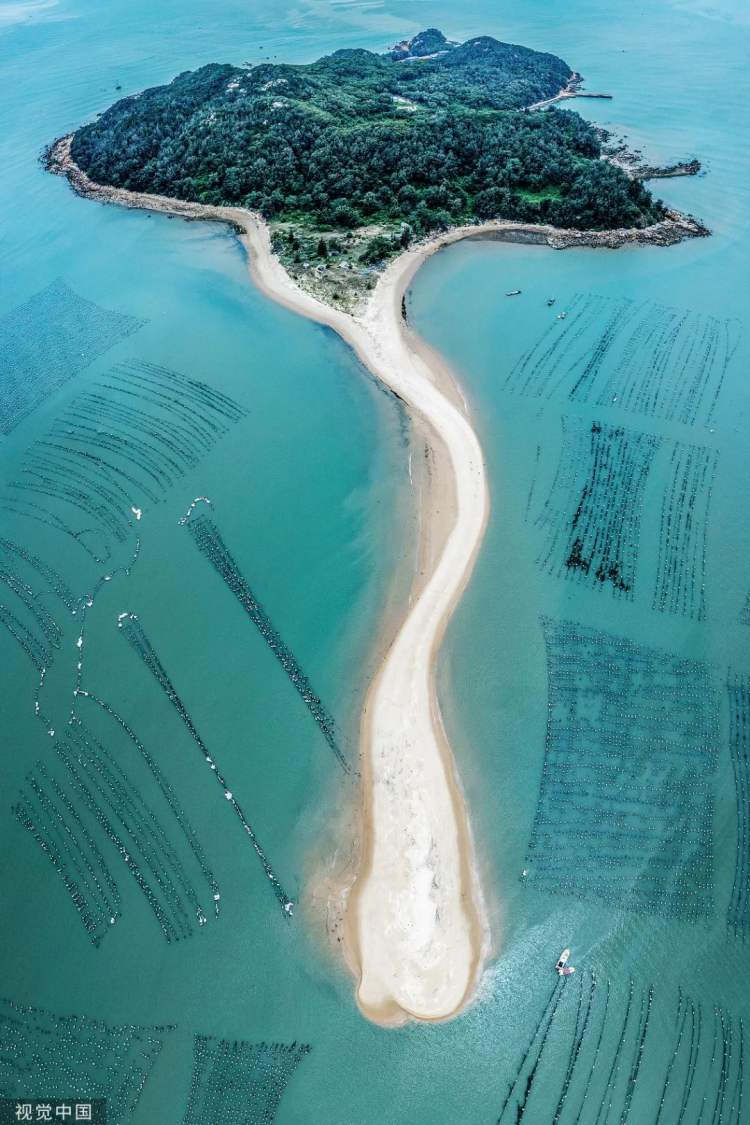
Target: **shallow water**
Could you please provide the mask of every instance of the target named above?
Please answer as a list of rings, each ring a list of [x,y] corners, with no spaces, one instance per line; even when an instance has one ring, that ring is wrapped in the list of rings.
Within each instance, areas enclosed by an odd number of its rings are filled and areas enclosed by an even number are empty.
[[[163,365],[228,394],[248,412],[152,502],[133,486],[132,504],[144,512],[101,566],[64,532],[2,510],[2,533],[52,562],[79,596],[142,544],[133,572],[104,585],[87,617],[81,685],[122,713],[154,756],[194,826],[221,892],[221,915],[142,759],[89,700],[77,707],[151,804],[194,880],[209,920],[184,941],[166,943],[143,895],[111,848],[106,857],[120,889],[122,916],[94,949],[58,875],[10,809],[34,763],[61,770],[51,739],[33,714],[37,676],[27,655],[5,634],[0,641],[6,689],[2,703],[2,996],[19,1003],[121,1024],[174,1024],[130,1121],[182,1121],[189,1095],[193,1036],[310,1044],[279,1105],[279,1123],[494,1122],[554,985],[549,963],[567,942],[579,971],[560,1001],[522,1120],[537,1125],[553,1120],[575,1041],[575,1011],[584,1021],[591,970],[598,984],[559,1120],[590,1122],[612,1101],[610,1119],[655,1120],[675,1035],[680,990],[704,1013],[687,1124],[721,1087],[721,1047],[714,1046],[714,1005],[733,1020],[731,1086],[739,1053],[739,1021],[748,1016],[746,950],[726,929],[738,845],[725,669],[748,673],[747,626],[739,620],[749,588],[746,442],[748,332],[740,338],[710,429],[594,402],[522,396],[513,390],[512,369],[556,321],[577,294],[610,298],[592,309],[587,339],[596,340],[614,300],[663,305],[722,320],[745,321],[748,290],[744,238],[750,211],[745,154],[737,146],[750,30],[740,5],[657,4],[633,14],[614,4],[547,4],[531,18],[520,3],[498,15],[491,4],[434,5],[305,2],[279,13],[271,3],[207,5],[74,3],[0,5],[3,104],[0,317],[61,278],[82,298],[147,323],[84,367],[2,441],[3,495],[11,494],[33,444],[124,360]],[[120,211],[77,199],[36,163],[42,145],[130,91],[211,59],[310,58],[344,43],[378,48],[427,22],[458,38],[483,32],[559,53],[615,100],[577,103],[583,113],[622,129],[659,160],[698,154],[707,174],[658,186],[660,195],[708,221],[715,237],[665,250],[555,252],[529,247],[465,243],[431,260],[413,287],[409,316],[455,366],[470,400],[490,470],[493,516],[475,577],[449,634],[442,667],[444,709],[470,806],[499,951],[473,1010],[448,1025],[384,1032],[358,1016],[347,977],[322,952],[323,940],[301,911],[285,919],[241,830],[177,712],[116,626],[119,613],[135,612],[191,719],[251,822],[285,890],[296,900],[310,887],[311,858],[333,847],[330,831],[353,790],[270,648],[178,520],[197,494],[213,498],[213,517],[240,571],[333,717],[343,751],[354,758],[358,713],[385,598],[409,532],[402,515],[407,472],[403,419],[335,337],[271,304],[249,285],[242,248],[221,228]],[[527,855],[544,759],[547,687],[541,615],[571,621],[709,665],[718,695],[719,723],[705,766],[714,795],[712,906],[697,922],[537,889]],[[561,414],[662,437],[643,492],[633,600],[557,576],[535,562],[547,542],[534,514],[549,494],[561,450]],[[682,441],[719,453],[709,517],[704,619],[652,611],[662,500],[672,447]],[[42,599],[64,631],[39,702],[59,732],[72,706],[78,621],[51,594]],[[671,796],[659,825],[680,814],[674,787],[686,775],[678,754],[665,775],[640,777]],[[640,1069],[632,1075],[649,985],[655,991]],[[666,1096],[681,1095],[690,1060],[679,1053]],[[48,313],[38,324],[40,357],[50,356],[56,343]],[[711,730],[713,696],[700,694],[696,721]],[[609,1082],[633,976],[631,1019]],[[40,578],[17,560],[3,566],[36,587]],[[574,839],[562,860],[581,858]],[[661,1121],[678,1120],[669,1099]]]

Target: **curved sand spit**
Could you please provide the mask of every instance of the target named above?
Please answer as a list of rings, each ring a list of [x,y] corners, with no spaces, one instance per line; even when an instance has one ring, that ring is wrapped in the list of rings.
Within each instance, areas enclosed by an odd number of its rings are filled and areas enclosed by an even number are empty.
[[[428,435],[436,469],[421,520],[422,537],[431,544],[433,561],[416,589],[407,615],[385,655],[368,692],[362,720],[362,764],[365,816],[363,856],[359,875],[349,897],[346,936],[348,954],[359,973],[357,999],[365,1015],[383,1024],[398,1024],[411,1017],[424,1020],[444,1019],[459,1012],[473,994],[489,945],[466,811],[441,721],[435,688],[435,660],[446,624],[470,576],[486,524],[489,500],[481,447],[463,408],[437,383],[438,363],[404,325],[400,305],[408,284],[423,261],[443,245],[464,238],[491,237],[553,245],[621,245],[625,242],[669,243],[704,230],[679,214],[645,231],[584,233],[501,221],[458,229],[403,254],[383,272],[362,315],[353,316],[331,308],[299,288],[271,252],[268,228],[260,217],[240,208],[205,206],[93,184],[70,158],[70,137],[54,144],[48,156],[49,169],[66,175],[81,194],[128,206],[233,223],[248,247],[252,275],[263,292],[295,311],[334,329],[351,345],[369,370],[404,401],[412,417]]]

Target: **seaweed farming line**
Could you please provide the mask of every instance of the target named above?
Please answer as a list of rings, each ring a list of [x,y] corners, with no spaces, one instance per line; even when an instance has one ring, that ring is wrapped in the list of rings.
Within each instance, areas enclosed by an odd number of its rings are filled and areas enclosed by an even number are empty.
[[[742,1018],[736,1019],[720,1006],[713,1006],[710,1055],[700,1047],[707,1042],[702,1036],[702,1029],[707,1020],[702,1006],[680,992],[674,1027],[674,1044],[666,1061],[660,1101],[656,1111],[655,1125],[668,1122],[677,1125],[741,1125],[743,1120],[742,1105],[744,1078],[744,1032]]]
[[[702,622],[706,615],[705,591],[708,524],[715,476],[718,465],[718,452],[676,441],[673,446],[670,464],[670,479],[662,499],[658,560],[652,608],[660,612],[679,614]]]
[[[540,466],[542,449],[541,444],[537,444],[536,449],[531,481],[528,492],[524,518],[528,521],[532,508],[532,505],[537,483]]]
[[[167,943],[192,936],[194,919],[200,928],[207,920],[186,867],[153,808],[122,764],[87,728],[77,721],[70,723],[55,743],[56,756],[63,770],[63,779],[56,777],[45,763],[38,763],[30,772],[13,812],[32,835],[61,878],[93,945],[97,946],[121,916],[121,893],[102,850],[111,848],[133,878],[151,910]]]
[[[27,416],[95,359],[146,324],[145,320],[111,311],[81,297],[58,278],[49,286],[0,319],[0,353],[3,357],[3,370],[0,379],[0,433],[7,434]]]
[[[74,682],[72,690],[72,701],[68,722],[75,722],[77,699],[81,691],[85,639],[88,615],[100,590],[120,573],[128,578],[139,557],[141,544],[140,538],[136,537],[134,549],[129,561],[101,575],[96,582],[91,593],[86,593],[75,599],[71,596],[72,607],[70,610],[71,616],[78,616],[80,622],[75,643],[76,648]],[[45,726],[46,732],[52,738],[55,734],[55,723],[42,711],[42,699],[48,671],[53,659],[50,649],[38,652],[38,658],[33,661],[39,674],[34,702],[34,715]]]
[[[80,1015],[57,1015],[39,1008],[21,1005],[7,999],[0,999],[0,1096],[12,1098],[26,1098],[41,1091],[85,1091],[86,1098],[106,1098],[109,1125],[128,1125],[160,1053],[166,1036],[174,1029],[169,1026],[112,1025]],[[29,1090],[30,1074],[35,1086]]]
[[[657,561],[648,581],[652,584],[652,609],[704,621],[706,613],[706,583],[708,526],[719,455],[715,450],[578,417],[563,416],[560,455],[546,499],[538,504],[532,523],[544,539],[536,560],[543,573],[574,580],[592,589],[608,588],[616,597],[634,598],[644,497],[656,455],[663,446],[671,450],[662,487]]]
[[[62,629],[43,599],[51,595],[60,599],[67,610],[74,613],[74,602],[72,593],[60,575],[37,556],[12,540],[0,537],[0,583],[12,600],[13,608],[8,604],[0,604],[0,623],[25,653],[37,671],[51,662],[54,651],[59,650],[62,639]],[[31,575],[18,573],[18,560],[42,580],[46,589],[33,588],[28,579]]]
[[[744,942],[750,940],[750,677],[730,673],[727,682],[729,709],[729,745],[734,777],[736,804],[736,851],[734,876],[730,902],[727,913],[727,926],[734,936]]]
[[[520,1084],[522,1074],[526,1063],[537,1040],[543,1033],[543,1029],[552,1018],[561,998],[565,982],[564,978],[559,978],[554,987],[540,1018],[535,1027],[526,1050],[521,1059],[510,1083],[497,1120],[497,1125],[502,1125],[503,1118],[513,1096]]]
[[[742,1125],[742,1095],[744,1062],[743,1031],[742,1019],[738,1020],[737,1035],[738,1049],[734,1051],[735,1035],[734,1017],[716,1005],[713,1010],[713,1029],[711,1055],[696,1088],[695,1077],[699,1062],[697,1048],[687,1060],[686,1086],[679,1104],[679,1124],[684,1120],[695,1120],[700,1125]]]
[[[599,1031],[597,1036],[590,1067],[589,1067],[585,1081],[584,1087],[575,1120],[577,1122],[582,1121],[589,1093],[595,1080],[605,1030],[607,1026],[607,1020],[611,991],[611,981],[607,978],[606,985],[606,990],[603,1008],[600,1019]],[[592,1001],[593,999],[593,980],[592,982]]]
[[[167,780],[156,761],[124,718],[107,702],[83,686],[83,673],[86,633],[89,614],[101,589],[119,574],[128,578],[140,555],[140,540],[137,538],[133,553],[128,563],[100,576],[92,593],[81,599],[80,606],[81,622],[79,635],[76,643],[79,655],[73,692],[73,703],[68,721],[69,725],[80,723],[79,710],[81,701],[88,700],[115,723],[116,727],[136,750],[157,786],[192,853],[197,864],[211,891],[216,917],[219,913],[221,894],[216,878],[208,863],[202,846],[197,835],[182,806],[173,787]],[[197,914],[199,925],[206,921],[202,908],[198,907]],[[39,714],[39,703],[37,699],[36,709]]]
[[[198,549],[208,560],[237,599],[284,670],[314,719],[324,738],[345,772],[350,773],[350,767],[336,740],[334,720],[314,690],[291,650],[277,631],[267,613],[247,582],[226,545],[215,522],[206,515],[192,516],[192,507],[181,522],[185,523]]]
[[[712,1010],[713,1030],[710,1055],[702,1048],[701,1029],[705,1020],[702,1006],[679,991],[671,1041],[650,1032],[658,998],[653,985],[640,986],[630,977],[626,987],[614,987],[611,979],[602,980],[594,969],[584,971],[578,988],[560,978],[545,1003],[526,1048],[515,1069],[497,1119],[497,1125],[523,1125],[524,1120],[567,1125],[627,1125],[628,1121],[663,1125],[741,1125],[744,1076],[744,1033],[742,1021],[716,1005]],[[653,1089],[660,1090],[658,1103],[651,1101]]]
[[[577,992],[565,978],[560,978],[537,1024],[526,1051],[521,1057],[497,1119],[497,1125],[522,1125],[527,1110],[534,1121],[547,1121],[554,1125],[565,1118],[580,1125],[607,1125],[613,1119],[624,1125],[629,1120],[640,1069],[644,1059],[654,995],[653,987],[636,990],[634,981],[630,979],[626,1003],[613,1011],[611,982],[607,979],[605,990],[597,989],[597,972],[584,970],[575,1001],[568,999]],[[606,1063],[603,1070],[597,1070],[607,1029]],[[640,999],[640,1015],[633,1019],[635,995]],[[572,1088],[577,1088],[576,1096],[568,1100]],[[544,1082],[539,1082],[539,1074],[544,1074]],[[574,1012],[565,1011],[575,1005]]]
[[[539,339],[520,358],[505,380],[504,388],[518,394],[547,400],[557,397],[598,407],[610,406],[663,421],[711,427],[728,370],[740,341],[739,322],[671,308],[658,304],[577,293],[570,305],[565,321],[554,319]]]
[[[49,779],[59,800],[64,803],[68,818],[35,790],[40,803],[30,815],[28,794],[23,794],[15,811],[59,872],[89,931],[100,941],[107,927],[87,924],[92,888],[82,886],[83,874],[67,846],[73,833],[70,818],[95,849],[91,835],[98,831],[125,864],[148,903],[167,942],[192,935],[192,917],[201,927],[207,919],[190,875],[157,814],[143,795],[143,784],[126,770],[122,753],[114,754],[82,724],[79,714],[81,701],[89,699],[117,725],[118,734],[127,736],[126,747],[135,747],[157,786],[212,893],[216,915],[219,911],[220,891],[195,832],[174,791],[151,756],[130,727],[109,704],[83,688],[83,671],[88,617],[102,588],[120,573],[127,578],[139,556],[140,544],[138,539],[130,562],[100,576],[91,593],[80,598],[74,611],[79,615],[79,630],[76,642],[77,656],[71,709],[67,723],[56,742],[57,756],[65,771],[73,802],[54,778]],[[47,668],[42,667],[34,711],[51,737],[57,735],[54,723],[43,713],[41,699]],[[108,883],[106,865],[96,847],[96,864],[90,863],[86,872],[93,878],[93,866]],[[91,833],[84,828],[80,813],[90,817]],[[120,910],[108,912],[109,925],[115,921]],[[34,788],[33,775],[26,780]]]
[[[609,587],[615,595],[633,600],[644,493],[653,460],[662,442],[658,436],[576,418],[563,419],[563,442],[560,462],[548,497],[535,520],[535,526],[545,534],[546,544],[536,561],[543,572],[575,579],[592,588]]]
[[[557,1125],[562,1114],[569,1091],[571,1082],[580,1053],[583,1041],[586,1035],[592,1011],[596,984],[596,976],[593,970],[586,979],[586,973],[580,976],[580,996],[573,1043],[568,1059],[562,1085],[552,1121],[552,1125]],[[587,999],[585,1011],[582,1018],[582,1002],[585,988],[584,979],[588,980]]]
[[[644,1055],[644,1049],[652,1011],[654,995],[654,988],[650,986],[646,995],[642,996],[641,1007],[641,1015],[637,1038],[638,1047],[637,1052],[631,1063],[624,1102],[619,1119],[619,1125],[625,1125],[629,1115],[632,1101]]]
[[[0,569],[0,583],[6,587],[23,605],[35,623],[48,645],[55,649],[60,647],[62,631],[53,617],[40,601],[37,594],[28,583],[23,580],[16,574]]]
[[[14,555],[22,560],[42,578],[48,587],[72,614],[76,611],[76,599],[69,585],[57,570],[23,545],[6,538],[0,538],[0,548],[7,556]]]
[[[680,1053],[687,1024],[688,1009],[690,1010],[692,1028],[694,1033],[695,1009],[691,1002],[687,1000],[680,989],[678,995],[678,1003],[676,1021],[677,1033],[674,1047],[667,1064],[662,1090],[655,1121],[655,1125],[660,1125],[674,1067]],[[692,1043],[690,1057],[692,1059]]]
[[[285,914],[291,915],[294,903],[285,892],[268,859],[266,854],[234,794],[199,734],[188,712],[151,644],[137,616],[133,614],[121,614],[118,619],[118,627],[134,650],[141,658],[179,715],[222,790],[225,798],[231,805],[252,845],[275,895]]]
[[[548,717],[540,790],[522,877],[527,885],[547,892],[595,899],[629,909],[659,913],[694,921],[709,914],[713,900],[713,789],[718,747],[718,697],[707,666],[575,623],[542,618],[547,653]]]
[[[133,362],[119,364],[72,403],[41,437],[26,450],[17,479],[11,482],[6,503],[35,505],[35,518],[59,520],[54,508],[61,502],[91,522],[91,529],[106,541],[122,542],[142,513],[144,501],[155,506],[184,474],[195,467],[231,427],[247,415],[245,409],[222,393],[197,380],[151,363]],[[84,533],[63,525],[63,529],[76,538]]]
[[[68,537],[85,551],[94,562],[104,566],[111,558],[111,549],[105,541],[100,542],[98,552],[88,541],[88,537],[102,538],[99,528],[82,528],[77,530],[71,527],[52,511],[34,502],[12,496],[8,497],[0,497],[0,510],[52,529]]]
[[[691,1038],[686,1072],[682,1091],[679,1100],[679,1110],[678,1125],[682,1125],[687,1107],[692,1093],[699,1055],[703,1021],[701,1007],[696,1008],[690,1001],[691,1013]]]
[[[516,1125],[520,1125],[529,1097],[533,1090],[534,1081],[547,1041],[549,1034],[566,987],[566,978],[560,977],[533,1035],[526,1054],[522,1058],[513,1081],[507,1093],[496,1124],[502,1125],[507,1110],[513,1102]],[[526,1067],[529,1062],[530,1066],[526,1074]]]
[[[519,394],[548,399],[565,393],[564,380],[575,370],[578,351],[588,332],[595,327],[598,318],[606,311],[607,299],[599,296],[576,293],[568,304],[565,323],[553,320],[538,341],[522,355],[505,380],[504,388]]]
[[[106,702],[87,690],[80,690],[79,696],[91,702],[112,719],[135,747],[157,785],[193,855],[198,866],[211,892],[214,905],[215,916],[219,916],[221,896],[219,885],[213,872],[209,865],[197,833],[188,818],[174,788],[168,781],[156,761],[125,720]],[[206,921],[202,911],[198,918],[199,925]]]
[[[142,873],[138,863],[131,853],[131,845],[127,845],[118,833],[90,790],[72,758],[67,755],[65,749],[61,747],[58,752],[61,760],[67,768],[71,787],[98,826],[105,838],[109,841],[126,865],[155,916],[165,938],[169,942],[181,936],[168,918],[165,910],[151,886]]]
[[[300,1063],[312,1048],[308,1044],[295,1042],[289,1044],[272,1042],[251,1043],[196,1034],[194,1039],[193,1064],[189,1095],[182,1125],[198,1125],[235,1119],[258,1125],[271,1125],[275,1121],[279,1105],[288,1084]]]
[[[37,671],[41,671],[51,658],[51,652],[19,619],[7,606],[0,604],[0,622],[11,636],[25,653]]]
[[[101,590],[120,575],[128,579],[140,557],[141,549],[141,538],[136,536],[132,554],[127,562],[100,575],[91,592],[84,595],[79,599],[77,611],[80,618],[79,632],[75,643],[77,651],[76,667],[69,720],[72,724],[77,718],[77,705],[82,686],[86,638],[89,615]],[[40,683],[40,692],[37,697],[36,711],[39,715],[39,696],[41,689]]]
[[[750,593],[748,595],[740,615],[741,624],[750,625]]]
[[[121,915],[121,898],[119,890],[99,849],[65,792],[43,763],[38,763],[36,769],[29,772],[26,778],[27,791],[22,791],[13,811],[21,824],[29,831],[61,878],[92,944],[98,948],[104,936]]]
[[[156,815],[146,803],[139,790],[113,757],[80,723],[67,729],[65,742],[57,742],[57,752],[97,821],[121,855],[153,910],[168,940],[192,936],[192,916],[201,927],[206,921],[206,917],[190,878]],[[141,856],[149,877],[133,858],[134,853]]]
[[[619,1071],[622,1061],[623,1048],[629,1024],[635,988],[634,982],[631,977],[629,988],[628,998],[620,1031],[607,1076],[607,1080],[605,1088],[597,1115],[595,1125],[599,1125],[603,1115],[603,1124],[607,1125],[612,1105],[613,1089],[616,1084]]]

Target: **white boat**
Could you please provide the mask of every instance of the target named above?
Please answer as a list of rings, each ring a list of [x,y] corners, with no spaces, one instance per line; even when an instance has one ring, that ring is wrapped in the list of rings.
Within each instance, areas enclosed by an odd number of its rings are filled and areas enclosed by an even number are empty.
[[[556,964],[555,968],[558,973],[561,973],[569,959],[571,952],[569,948],[565,948],[561,954]]]

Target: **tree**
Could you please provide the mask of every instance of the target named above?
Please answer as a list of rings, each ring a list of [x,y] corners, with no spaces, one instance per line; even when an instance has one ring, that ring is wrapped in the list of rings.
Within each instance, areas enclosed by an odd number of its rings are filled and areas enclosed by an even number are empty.
[[[361,217],[358,211],[346,199],[340,198],[335,200],[331,203],[330,210],[330,216],[333,223],[337,226],[348,228],[353,228],[361,224]]]
[[[364,264],[376,264],[381,262],[393,254],[394,250],[398,248],[399,242],[381,235],[375,235],[368,243],[364,250],[360,255],[360,261]]]

